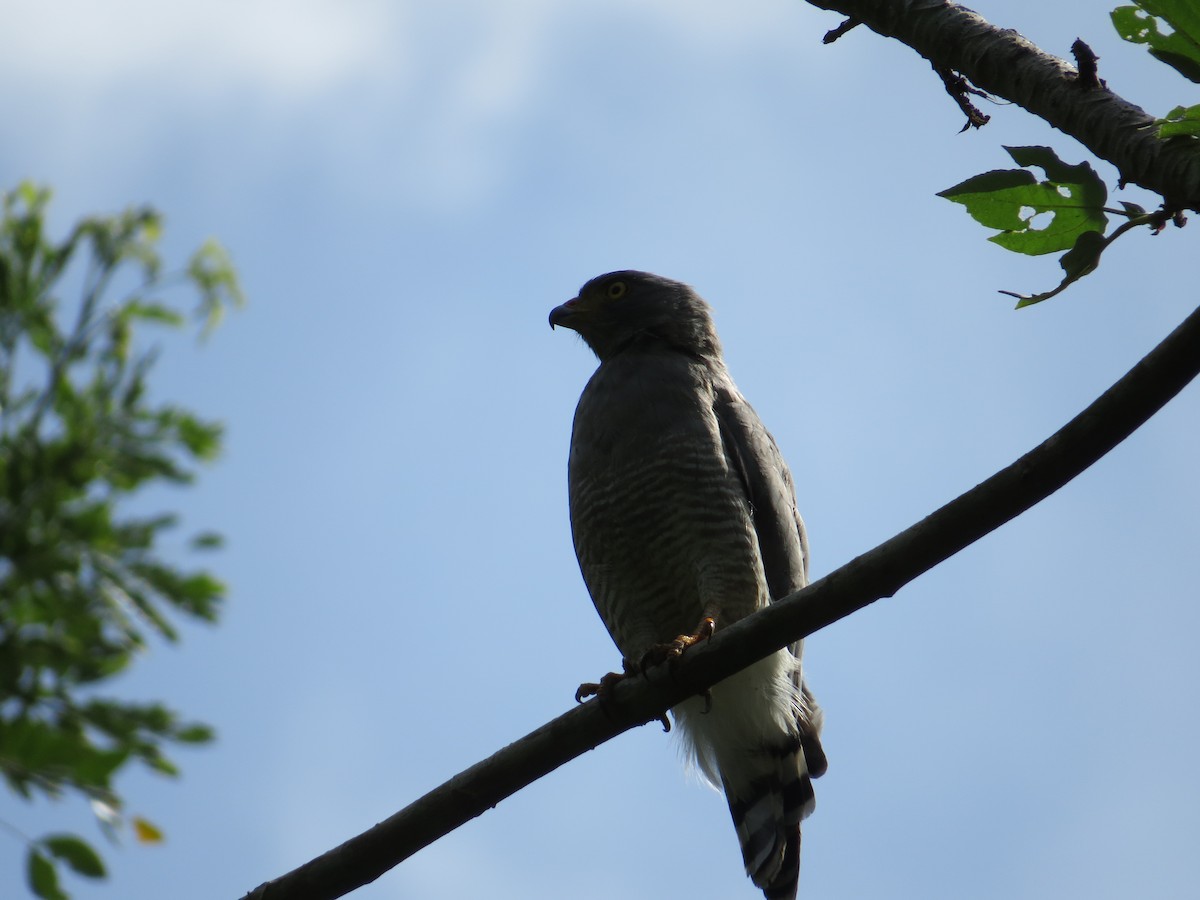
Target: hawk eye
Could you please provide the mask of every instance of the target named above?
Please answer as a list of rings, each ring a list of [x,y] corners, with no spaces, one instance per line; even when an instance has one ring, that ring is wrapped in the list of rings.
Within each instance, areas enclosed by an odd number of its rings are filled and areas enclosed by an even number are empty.
[[[613,300],[621,298],[626,292],[626,284],[622,281],[617,281],[610,284],[607,288],[607,296]]]

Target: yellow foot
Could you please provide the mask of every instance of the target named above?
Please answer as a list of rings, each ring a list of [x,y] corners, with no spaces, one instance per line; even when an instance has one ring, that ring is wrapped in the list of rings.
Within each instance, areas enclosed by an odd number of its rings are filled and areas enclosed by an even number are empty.
[[[640,666],[643,671],[648,668],[669,661],[677,660],[687,649],[703,640],[707,640],[711,638],[715,630],[715,618],[706,616],[700,623],[695,632],[691,634],[681,634],[671,641],[653,646],[640,658]]]

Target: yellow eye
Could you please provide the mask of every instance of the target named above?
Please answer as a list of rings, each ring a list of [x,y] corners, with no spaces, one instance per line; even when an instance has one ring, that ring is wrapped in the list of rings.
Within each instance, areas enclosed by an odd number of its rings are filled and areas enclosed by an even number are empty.
[[[607,296],[613,300],[621,298],[626,292],[626,284],[622,281],[617,281],[610,284],[607,289]]]

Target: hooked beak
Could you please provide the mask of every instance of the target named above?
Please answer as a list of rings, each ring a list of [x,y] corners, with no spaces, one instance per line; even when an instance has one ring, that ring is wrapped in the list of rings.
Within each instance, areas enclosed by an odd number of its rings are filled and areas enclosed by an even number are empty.
[[[552,329],[556,326],[561,326],[575,330],[572,323],[576,321],[582,312],[580,308],[580,298],[576,297],[552,309],[549,315],[549,324]]]

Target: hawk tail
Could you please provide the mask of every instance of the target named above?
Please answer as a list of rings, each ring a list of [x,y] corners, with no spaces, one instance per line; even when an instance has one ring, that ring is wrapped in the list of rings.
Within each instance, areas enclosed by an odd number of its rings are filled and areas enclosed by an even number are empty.
[[[783,747],[757,751],[754,769],[760,773],[754,780],[734,782],[723,775],[723,785],[738,837],[747,874],[768,900],[791,900],[796,897],[799,873],[801,836],[800,822],[815,809],[815,797],[801,743],[798,739]],[[745,760],[736,769],[745,772],[749,767]]]
[[[828,766],[819,738],[823,716],[802,678],[798,658],[785,649],[712,687],[711,712],[698,696],[688,699],[674,709],[681,736],[707,780],[723,789],[736,829],[747,874],[770,900],[791,900],[796,896],[800,859],[800,824],[816,807],[811,779],[822,775]]]

